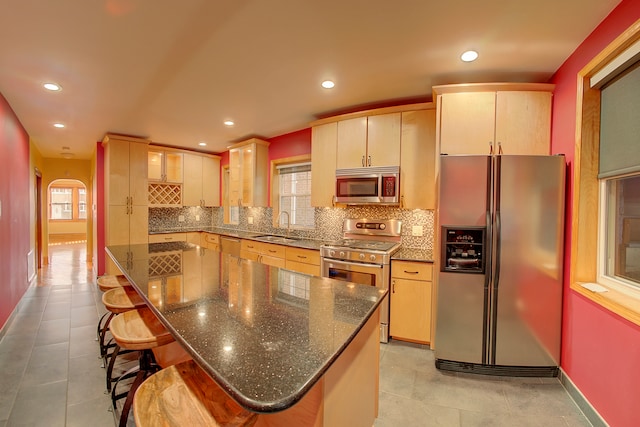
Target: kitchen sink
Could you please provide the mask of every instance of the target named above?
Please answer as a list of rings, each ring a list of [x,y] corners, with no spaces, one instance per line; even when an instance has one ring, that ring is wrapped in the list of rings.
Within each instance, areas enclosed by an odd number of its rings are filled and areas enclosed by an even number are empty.
[[[258,236],[255,236],[254,239],[261,241],[275,243],[287,243],[296,241],[299,239],[294,238],[272,235],[262,235]]]

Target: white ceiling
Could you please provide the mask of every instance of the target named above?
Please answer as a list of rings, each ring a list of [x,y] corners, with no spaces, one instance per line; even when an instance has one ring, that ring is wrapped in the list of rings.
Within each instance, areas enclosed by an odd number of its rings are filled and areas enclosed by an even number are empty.
[[[308,127],[309,122],[328,113],[365,105],[403,99],[430,100],[433,84],[493,81],[545,81],[621,0],[321,0],[0,0],[0,89],[44,157],[59,157],[64,145],[79,158],[89,158],[106,131],[146,137],[157,143],[197,149],[199,141],[207,141],[206,151],[221,152],[231,143],[255,135],[268,138]],[[458,56],[470,47],[479,51],[480,57],[475,63],[461,63]],[[49,80],[62,85],[61,93],[45,92],[41,85]],[[327,91],[319,86],[323,79],[334,79],[337,87]],[[222,124],[227,118],[237,122],[231,129]],[[66,129],[54,129],[53,122],[64,122]]]

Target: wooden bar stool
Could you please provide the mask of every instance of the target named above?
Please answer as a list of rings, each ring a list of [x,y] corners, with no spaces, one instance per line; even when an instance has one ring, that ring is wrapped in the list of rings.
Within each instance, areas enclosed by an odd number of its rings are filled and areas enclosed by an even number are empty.
[[[113,344],[109,344],[105,343],[106,338],[106,334],[109,330],[109,326],[112,319],[115,315],[127,311],[146,306],[145,302],[131,286],[119,286],[106,291],[102,296],[102,301],[107,311],[102,317],[98,323],[97,333],[100,349],[100,357],[108,359],[108,349],[113,347]]]
[[[119,287],[126,286],[131,286],[131,284],[128,280],[124,275],[106,275],[98,278],[97,280],[97,284],[99,288],[102,292]]]
[[[152,350],[157,347],[168,344],[174,341],[173,337],[157,318],[150,309],[145,307],[124,312],[115,316],[111,321],[110,327],[111,333],[117,345],[114,350],[114,355],[110,361],[110,366],[120,349],[135,350],[139,351],[139,364],[135,378],[127,392],[118,394],[117,390],[119,381],[115,383],[111,391],[113,406],[116,411],[117,400],[127,396],[120,417],[120,427],[125,427],[136,389],[147,377],[160,369],[155,362]],[[125,373],[121,378],[130,377],[129,373]]]
[[[195,362],[191,360],[164,369],[154,374],[144,381],[135,394],[134,401],[134,418],[136,427],[179,427],[183,426],[196,427],[214,427],[223,426],[246,427],[253,426],[257,420],[257,414],[244,409],[234,400],[225,393]]]

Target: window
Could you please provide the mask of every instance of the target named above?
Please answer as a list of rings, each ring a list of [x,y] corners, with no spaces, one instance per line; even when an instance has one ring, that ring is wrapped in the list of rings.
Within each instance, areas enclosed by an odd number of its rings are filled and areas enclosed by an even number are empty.
[[[60,220],[64,221],[83,220],[87,220],[87,197],[86,190],[79,181],[77,185],[74,183],[68,184],[69,180],[63,184],[51,185],[49,192],[50,207],[49,220]]]
[[[602,275],[606,278],[615,280],[631,286],[640,286],[640,174],[630,176],[603,180],[603,186],[602,227],[603,235],[601,252],[603,252],[604,258]]]
[[[51,206],[50,219],[65,220],[69,220],[73,219],[73,212],[72,208],[73,204],[73,188],[51,188]]]
[[[600,259],[599,276],[600,280],[608,281],[612,280],[625,285],[640,286],[640,152],[637,148],[637,136],[640,132],[640,122],[636,119],[640,108],[640,68],[637,63],[630,66],[606,81],[601,90],[600,140],[598,170],[598,176],[600,184],[601,202],[599,220],[600,237],[598,250]]]
[[[279,197],[278,202],[279,213],[278,218],[279,222],[278,226],[284,228],[288,226],[292,228],[314,228],[314,209],[311,205],[311,163],[299,163],[297,164],[283,164],[277,166],[279,187],[278,190]],[[288,217],[282,214],[283,212],[288,212]]]

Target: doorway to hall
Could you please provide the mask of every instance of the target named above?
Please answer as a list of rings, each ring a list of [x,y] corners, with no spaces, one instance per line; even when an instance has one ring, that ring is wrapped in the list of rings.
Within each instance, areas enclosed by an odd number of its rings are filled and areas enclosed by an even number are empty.
[[[50,183],[47,193],[48,204],[47,217],[47,224],[48,244],[50,248],[63,246],[74,247],[80,245],[86,245],[88,228],[87,213],[87,188],[81,181],[70,179],[58,179]],[[55,260],[55,254],[62,252],[49,250],[49,263],[53,264]]]

